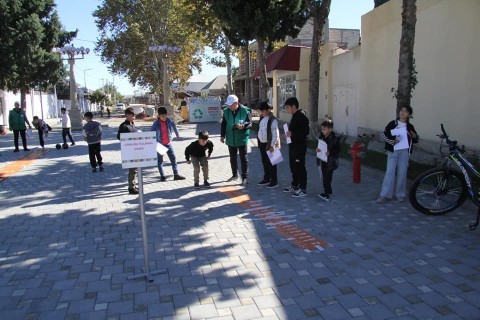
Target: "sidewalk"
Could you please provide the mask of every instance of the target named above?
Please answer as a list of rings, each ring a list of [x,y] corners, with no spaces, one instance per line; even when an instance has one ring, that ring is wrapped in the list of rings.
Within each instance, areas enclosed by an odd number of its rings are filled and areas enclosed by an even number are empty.
[[[0,319],[327,319],[478,319],[480,312],[480,233],[467,231],[475,212],[467,205],[445,216],[428,217],[412,209],[408,203],[375,203],[384,173],[363,166],[361,184],[353,184],[351,162],[343,159],[334,175],[333,194],[331,202],[324,202],[315,195],[322,190],[313,153],[307,156],[309,180],[307,197],[296,199],[280,190],[291,182],[287,161],[279,165],[279,188],[269,189],[255,185],[261,178],[261,163],[254,138],[249,156],[250,168],[248,187],[226,181],[231,175],[227,149],[219,140],[220,124],[179,124],[181,139],[173,142],[181,172],[188,179],[176,182],[166,159],[168,182],[160,182],[156,167],[143,169],[149,246],[150,270],[164,271],[148,282],[143,279],[128,280],[129,276],[142,273],[143,255],[138,197],[127,193],[127,170],[121,169],[119,145],[115,135],[122,118],[101,119],[105,137],[101,145],[106,172],[90,173],[87,149],[78,132],[73,132],[78,145],[65,150],[55,150],[54,145],[61,141],[61,130],[55,130],[46,140],[48,152],[0,184]],[[210,164],[212,189],[193,190],[193,174],[183,155],[184,148],[196,137],[195,133],[205,129],[210,132],[215,145]],[[12,153],[13,135],[0,136],[0,168],[26,155],[22,152]],[[29,141],[29,149],[39,145],[35,134]],[[137,121],[138,126],[148,129],[152,123]],[[287,146],[283,146],[284,159],[287,159]]]

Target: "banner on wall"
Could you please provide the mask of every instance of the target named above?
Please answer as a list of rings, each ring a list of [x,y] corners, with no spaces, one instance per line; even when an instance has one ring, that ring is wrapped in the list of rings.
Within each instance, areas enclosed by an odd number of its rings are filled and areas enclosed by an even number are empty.
[[[221,119],[221,97],[200,97],[196,98],[189,98],[189,120],[191,123],[200,122],[219,122]]]

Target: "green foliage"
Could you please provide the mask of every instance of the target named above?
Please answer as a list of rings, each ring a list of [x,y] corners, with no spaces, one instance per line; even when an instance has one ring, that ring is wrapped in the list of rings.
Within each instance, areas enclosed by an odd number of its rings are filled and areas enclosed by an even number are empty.
[[[65,70],[57,55],[51,52],[52,48],[66,45],[76,36],[76,32],[64,32],[55,9],[54,0],[0,0],[0,88],[5,87],[9,90],[15,91],[26,90],[31,87],[39,87],[45,90],[65,77]]]
[[[195,13],[197,8],[187,0],[105,0],[92,15],[96,18],[96,23],[100,36],[95,49],[101,56],[102,61],[108,65],[112,73],[126,76],[132,84],[137,84],[156,92],[161,92],[163,86],[162,69],[162,58],[166,56],[161,52],[148,50],[153,45],[162,45],[177,46],[181,48],[181,52],[168,55],[169,60],[170,82],[176,81],[184,84],[190,77],[194,69],[201,71],[201,57],[206,43],[204,34],[201,29],[194,25],[191,18]]]
[[[90,93],[89,100],[93,103],[102,103],[108,99],[106,95],[102,90],[98,89],[91,94]]]

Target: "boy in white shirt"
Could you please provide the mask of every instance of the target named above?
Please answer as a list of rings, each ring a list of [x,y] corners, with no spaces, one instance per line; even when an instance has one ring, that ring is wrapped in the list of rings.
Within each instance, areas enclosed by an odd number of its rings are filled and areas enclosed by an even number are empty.
[[[277,165],[272,165],[267,152],[274,152],[275,148],[280,148],[280,141],[279,136],[278,121],[271,111],[272,107],[266,101],[261,103],[259,109],[261,113],[261,116],[259,124],[258,137],[258,146],[260,151],[264,173],[263,180],[257,184],[262,186],[266,185],[269,188],[274,188],[278,187],[277,172]]]

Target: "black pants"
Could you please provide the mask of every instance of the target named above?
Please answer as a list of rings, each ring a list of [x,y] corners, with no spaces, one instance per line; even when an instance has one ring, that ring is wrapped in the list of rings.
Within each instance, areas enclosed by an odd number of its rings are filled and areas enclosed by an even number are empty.
[[[44,146],[44,136],[43,131],[42,129],[38,129],[38,132],[40,145],[43,149]]]
[[[333,174],[335,169],[330,165],[326,162],[321,161],[322,178],[323,182],[324,193],[328,195],[332,195],[332,189],[331,185],[333,177]]]
[[[13,130],[14,136],[14,141],[15,149],[18,150],[19,148],[19,135],[21,136],[23,147],[23,149],[27,149],[26,136],[26,130]]]
[[[240,155],[241,169],[241,175],[242,179],[243,179],[247,178],[248,174],[248,167],[247,148],[246,146],[236,147],[234,147],[228,146],[229,150],[231,168],[233,177],[238,175],[237,153],[241,154]]]
[[[267,154],[268,151],[269,153],[269,148],[267,145],[267,143],[263,143],[259,142],[258,145],[260,151],[261,157],[264,173],[263,180],[265,181],[269,181],[272,183],[277,183],[277,167],[276,165],[272,165],[270,160]]]
[[[97,164],[101,167],[103,164],[101,153],[101,144],[100,142],[92,144],[88,144],[89,157],[90,163],[92,168],[96,168]]]
[[[71,129],[69,128],[62,128],[62,135],[63,141],[66,145],[67,141],[66,138],[68,134],[69,140],[72,142],[70,143],[74,143],[73,137],[72,137],[71,133]]]
[[[306,190],[307,184],[307,174],[305,164],[305,160],[307,144],[297,145],[289,144],[289,162],[290,168],[292,175],[292,181],[291,186],[295,188],[299,188],[302,190]]]

